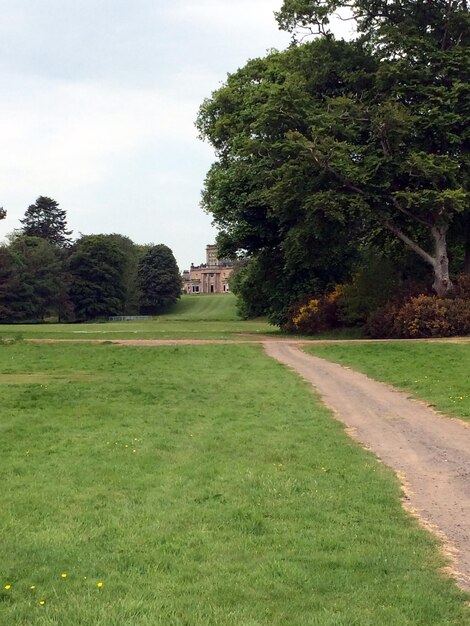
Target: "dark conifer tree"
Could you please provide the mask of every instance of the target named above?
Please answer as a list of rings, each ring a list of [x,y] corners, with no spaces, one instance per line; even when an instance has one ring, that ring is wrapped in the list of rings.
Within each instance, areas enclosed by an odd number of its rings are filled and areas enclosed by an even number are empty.
[[[40,196],[35,203],[29,206],[25,214],[24,218],[20,220],[23,225],[22,231],[24,235],[38,237],[45,239],[54,246],[63,248],[69,246],[71,241],[70,236],[73,231],[67,230],[66,215],[66,211],[59,208],[59,204],[54,200],[48,197]]]

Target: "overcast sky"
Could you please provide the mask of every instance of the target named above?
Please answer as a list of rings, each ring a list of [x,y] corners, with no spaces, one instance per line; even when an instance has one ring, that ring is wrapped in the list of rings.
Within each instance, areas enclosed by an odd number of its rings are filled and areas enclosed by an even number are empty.
[[[214,158],[210,147],[198,140],[194,124],[200,102],[223,82],[227,74],[272,47],[283,48],[289,43],[289,35],[279,32],[272,13],[279,8],[282,0],[0,0],[0,144],[1,148],[0,203],[7,211],[7,219],[0,223],[0,237],[18,227],[26,208],[40,195],[53,197],[67,213],[69,226],[77,235],[115,232],[127,235],[138,243],[164,243],[171,247],[181,268],[204,261],[205,245],[216,239],[210,218],[199,208],[200,192],[206,172]]]

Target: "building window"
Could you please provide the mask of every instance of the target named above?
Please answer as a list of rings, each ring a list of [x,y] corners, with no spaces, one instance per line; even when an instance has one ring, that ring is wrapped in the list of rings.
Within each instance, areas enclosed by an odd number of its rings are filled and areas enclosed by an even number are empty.
[[[197,286],[193,285],[192,288],[192,292],[195,293],[199,293],[199,286]]]

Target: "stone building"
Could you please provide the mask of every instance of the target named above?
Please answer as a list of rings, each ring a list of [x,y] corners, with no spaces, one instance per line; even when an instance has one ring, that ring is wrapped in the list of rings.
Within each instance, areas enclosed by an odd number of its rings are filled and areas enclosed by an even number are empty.
[[[233,263],[225,259],[217,259],[217,245],[206,245],[206,263],[198,266],[192,264],[190,270],[183,271],[183,292],[187,294],[195,294],[230,293],[229,280],[233,270]]]

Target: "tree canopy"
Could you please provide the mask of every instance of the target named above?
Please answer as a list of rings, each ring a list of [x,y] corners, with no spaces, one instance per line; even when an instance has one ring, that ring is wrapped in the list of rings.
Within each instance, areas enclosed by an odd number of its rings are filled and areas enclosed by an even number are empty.
[[[39,321],[52,314],[59,314],[66,307],[67,297],[66,291],[67,285],[62,269],[62,261],[58,250],[47,241],[41,238],[22,235],[16,235],[12,240],[9,246],[1,246],[0,251],[0,319],[4,321]]]
[[[78,320],[87,320],[123,314],[126,295],[125,277],[126,257],[114,235],[89,235],[81,238],[75,245],[70,256],[69,265],[71,277],[70,296],[74,306],[76,316]]]
[[[177,302],[181,294],[181,278],[176,261],[170,248],[161,244],[152,247],[140,260],[138,267],[138,275],[141,294],[141,301],[140,308],[142,313],[151,315],[160,313]]]
[[[287,0],[278,15],[280,25],[291,30],[308,27],[324,36],[253,61],[231,76],[201,107],[198,124],[201,135],[215,147],[218,159],[207,176],[202,203],[220,229],[219,243],[224,254],[271,255],[282,262],[283,273],[304,270],[308,282],[327,283],[341,279],[364,241],[401,242],[431,268],[436,292],[442,295],[452,289],[449,267],[449,243],[465,245],[460,234],[470,225],[469,198],[468,116],[470,103],[468,34],[468,11],[464,2],[351,2]],[[337,41],[328,31],[328,21],[337,8],[349,8],[357,22],[358,36],[353,42]]]
[[[20,231],[9,236],[8,241],[0,246],[0,322],[41,321],[47,319],[57,319],[61,321],[87,321],[117,315],[134,315],[139,314],[143,296],[138,275],[139,261],[155,248],[151,245],[137,245],[129,238],[120,234],[82,235],[71,247],[61,248],[44,238],[27,236]],[[160,281],[157,295],[163,299],[157,303],[144,301],[145,306],[154,306],[156,312],[180,295],[180,277],[171,251],[165,246],[157,247],[157,252],[162,253],[154,273]],[[170,284],[165,283],[165,277],[169,280]],[[146,290],[145,297],[150,295]]]

